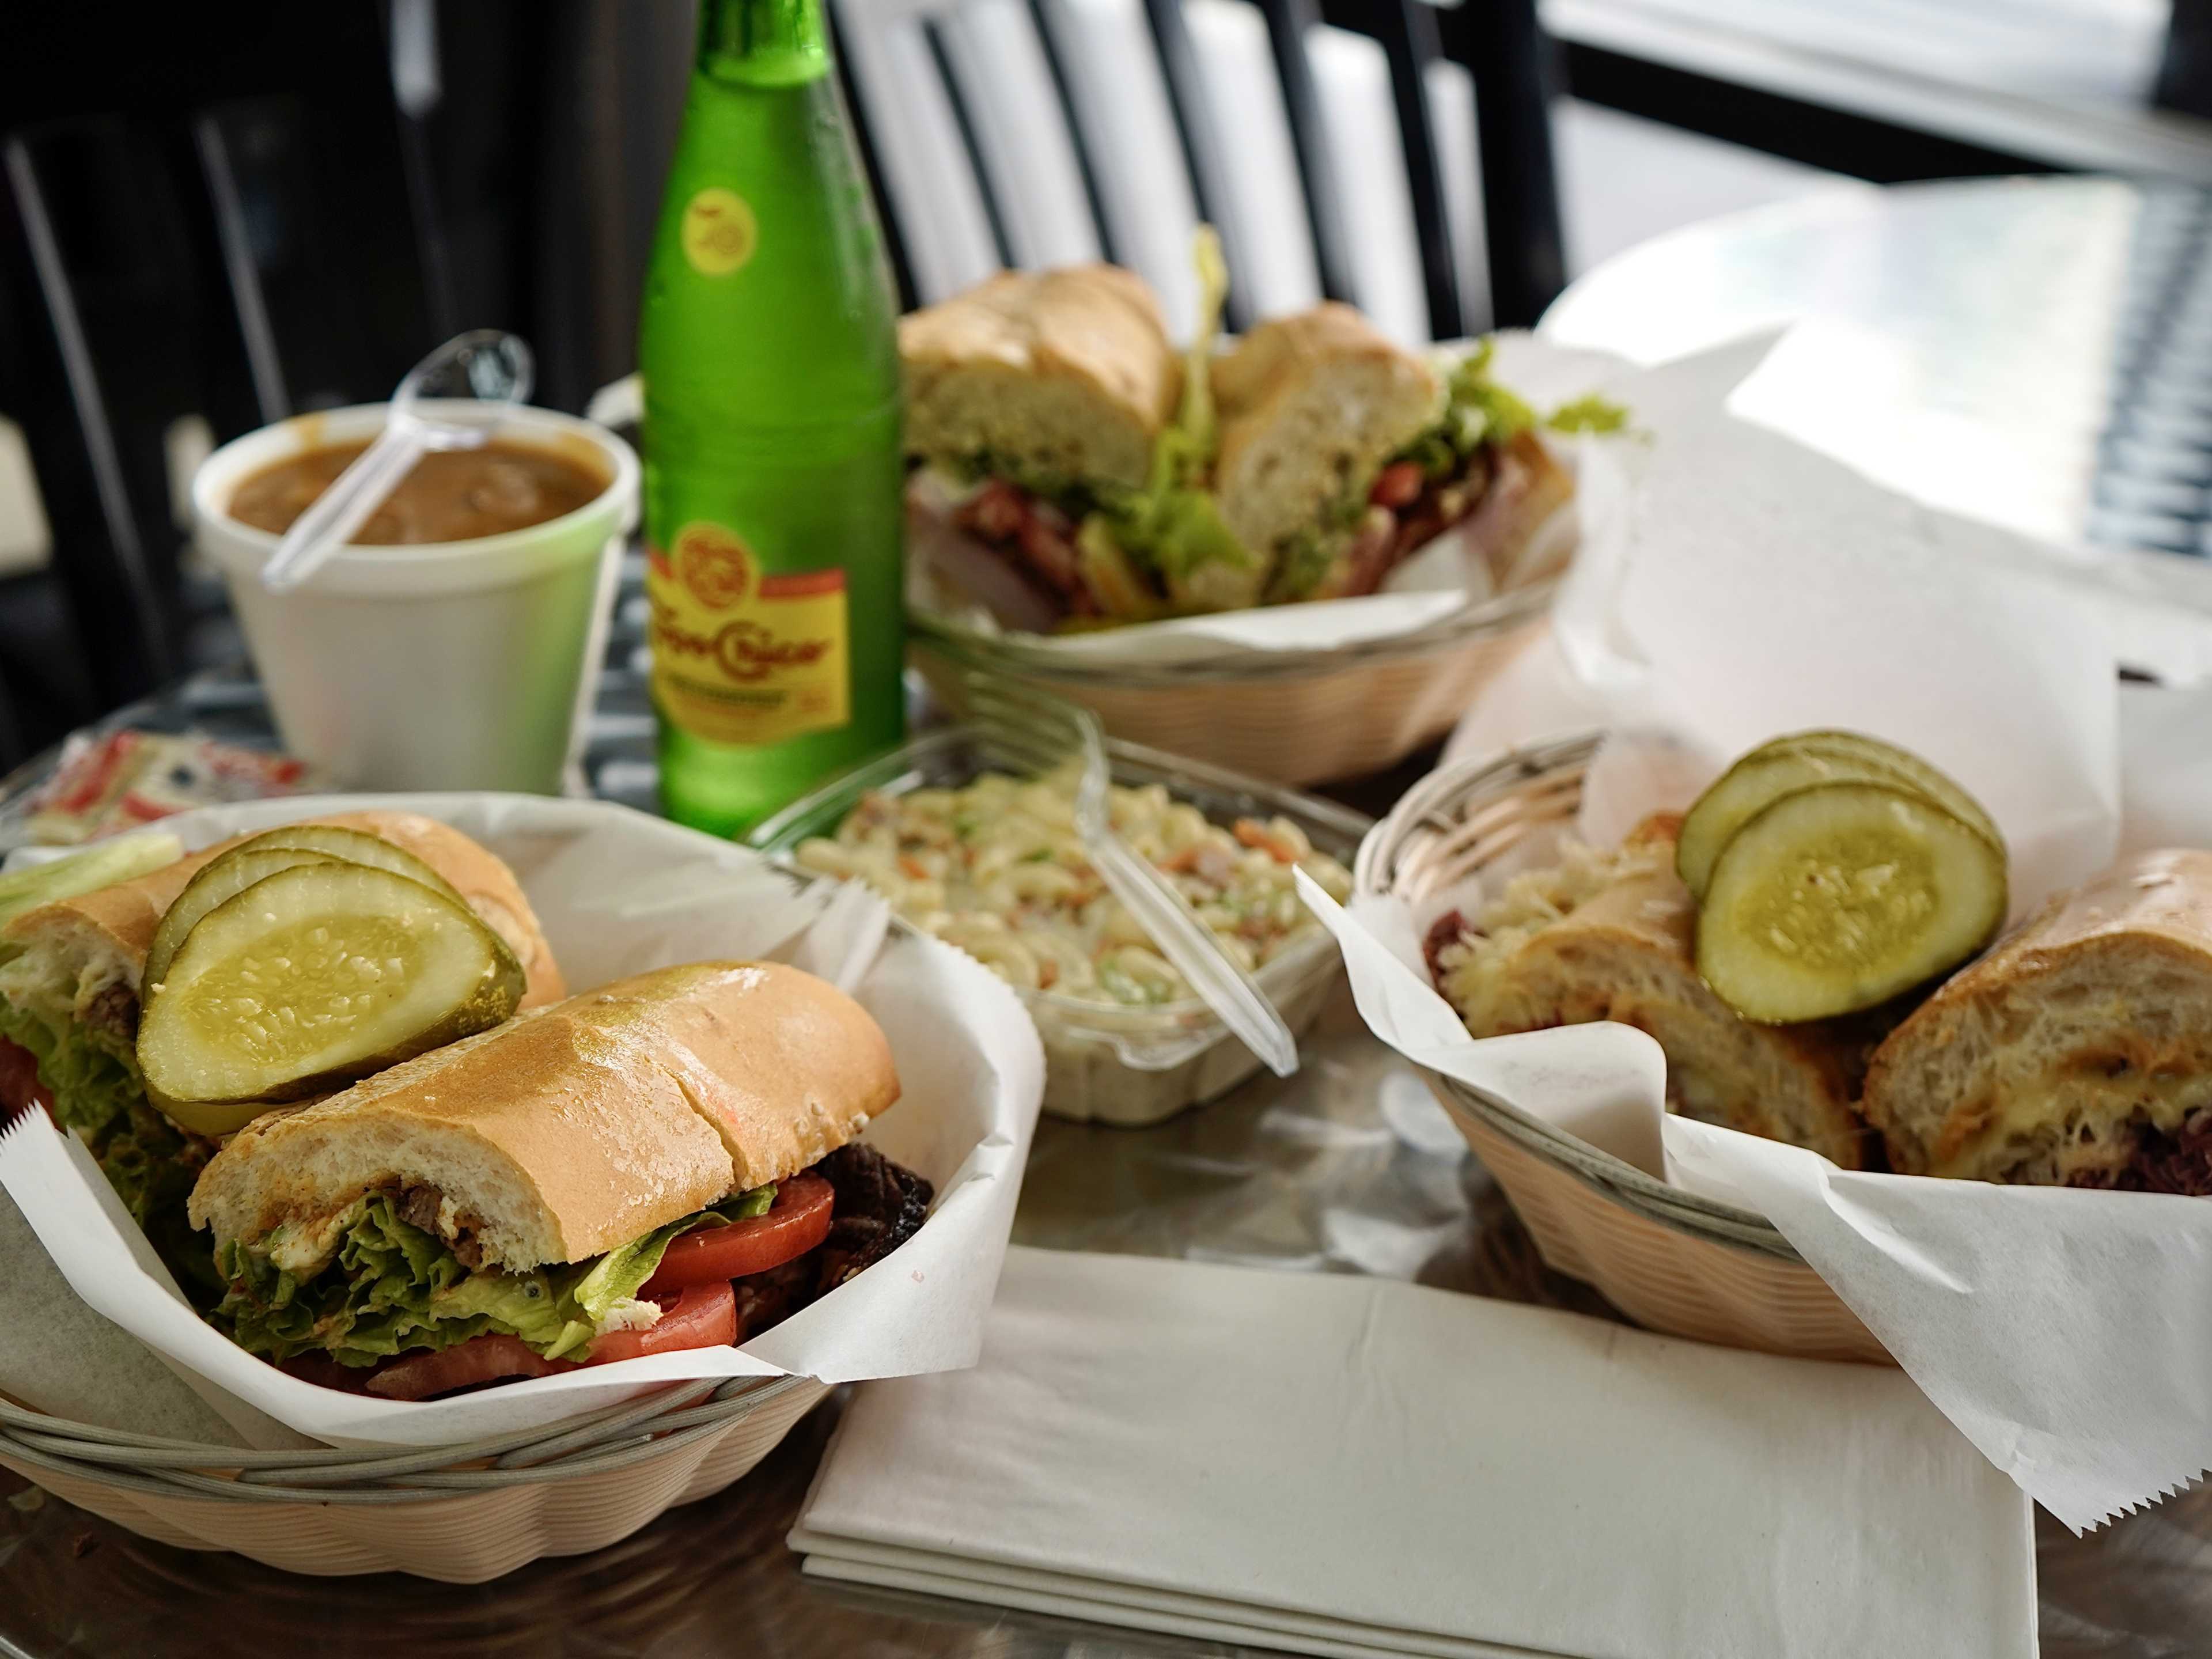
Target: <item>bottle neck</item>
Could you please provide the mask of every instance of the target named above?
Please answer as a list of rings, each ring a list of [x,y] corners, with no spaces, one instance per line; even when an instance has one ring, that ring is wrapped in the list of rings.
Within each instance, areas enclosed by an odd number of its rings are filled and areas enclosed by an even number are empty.
[[[793,86],[815,80],[828,73],[830,62],[821,0],[701,0],[697,72],[723,84],[753,87]]]

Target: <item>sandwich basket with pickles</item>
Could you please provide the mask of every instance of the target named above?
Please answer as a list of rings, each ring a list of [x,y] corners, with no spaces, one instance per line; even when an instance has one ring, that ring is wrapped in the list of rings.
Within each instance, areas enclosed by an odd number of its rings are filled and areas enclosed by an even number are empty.
[[[506,865],[460,832],[416,813],[341,813],[182,854],[173,837],[136,836],[0,882],[0,1110],[43,1109],[83,1144],[191,1302],[242,1347],[317,1382],[404,1401],[670,1349],[740,1342],[846,1281],[915,1231],[933,1197],[929,1184],[853,1139],[900,1091],[886,1041],[866,1011],[827,983],[781,964],[710,961],[659,969],[571,996],[530,904]]]
[[[1817,730],[1778,738],[1743,756],[1682,815],[1654,815],[1611,851],[1565,844],[1556,864],[1516,876],[1485,903],[1437,921],[1425,945],[1431,975],[1476,1036],[1608,1019],[1645,1029],[1666,1051],[1669,1109],[1816,1150],[1840,1165],[1913,1174],[2212,1195],[2212,853],[2175,848],[2134,855],[2081,889],[2053,897],[1993,947],[2010,908],[2007,848],[1990,815],[1953,779],[1911,752],[1857,733]]]

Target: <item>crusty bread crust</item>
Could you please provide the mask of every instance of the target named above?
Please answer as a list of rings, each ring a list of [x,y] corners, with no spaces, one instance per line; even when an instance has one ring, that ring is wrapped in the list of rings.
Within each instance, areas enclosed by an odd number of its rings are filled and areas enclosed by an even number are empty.
[[[476,914],[514,950],[526,973],[525,1009],[557,1001],[566,992],[557,963],[525,894],[502,860],[457,830],[418,813],[369,810],[300,820],[353,829],[377,836],[428,864],[466,899]],[[38,908],[16,919],[6,930],[7,936],[25,941],[90,930],[129,963],[128,981],[134,991],[161,919],[195,873],[218,855],[251,837],[237,836],[214,845],[132,880]]]
[[[1221,426],[1214,480],[1224,521],[1243,546],[1271,555],[1287,537],[1317,524],[1323,511],[1353,489],[1364,489],[1385,461],[1437,420],[1445,391],[1432,368],[1383,337],[1352,307],[1331,301],[1302,313],[1261,323],[1214,362],[1212,380]]]
[[[1871,1062],[1863,1109],[1886,1140],[1893,1167],[1905,1172],[2006,1181],[2099,1182],[2126,1165],[2142,1126],[2172,1133],[2194,1112],[2212,1107],[2212,852],[2165,849],[2130,859],[2077,890],[2055,897],[1978,961],[1959,971],[1885,1041]]]
[[[866,1010],[824,981],[778,963],[707,963],[666,969],[611,983],[571,1000],[568,1006],[607,1020],[629,1019],[652,1034],[665,1065],[680,1079],[695,1107],[723,1139],[739,1190],[781,1180],[813,1164],[856,1135],[868,1121],[896,1102],[901,1088],[885,1036]]]
[[[1631,834],[1628,844],[1664,855],[1636,862],[1626,873],[1521,942],[1506,965],[1503,996],[1492,1022],[1477,1036],[1607,1020],[1634,1025],[1655,1036],[1667,1054],[1669,1105],[1692,1117],[1814,1149],[1845,1169],[1864,1165],[1864,1131],[1852,1104],[1874,1038],[1860,1024],[1759,1025],[1740,1019],[1697,975],[1693,964],[1696,902],[1673,871],[1672,848],[1680,819],[1656,815]]]
[[[906,442],[909,453],[933,461],[958,465],[986,453],[1033,476],[1140,486],[1149,472],[1152,442],[1170,417],[1180,392],[1180,370],[1156,297],[1140,276],[1120,268],[1095,264],[1037,273],[1004,272],[948,301],[908,315],[898,325],[904,380]]]
[[[319,1219],[378,1188],[434,1188],[492,1265],[521,1267],[597,1255],[735,1192],[792,1176],[842,1144],[898,1095],[886,1042],[866,1012],[825,981],[781,964],[719,963],[670,969],[618,981],[384,1072],[307,1109],[258,1118],[209,1163],[189,1200],[191,1219],[222,1239],[258,1240],[280,1224]]]

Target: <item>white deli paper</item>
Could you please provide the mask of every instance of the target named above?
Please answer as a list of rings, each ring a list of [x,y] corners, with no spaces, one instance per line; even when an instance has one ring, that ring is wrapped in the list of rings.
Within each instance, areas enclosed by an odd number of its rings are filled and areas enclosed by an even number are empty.
[[[1395,569],[1379,593],[1358,598],[1258,608],[1066,635],[1029,631],[1047,625],[1025,584],[1005,573],[1002,561],[928,515],[909,516],[908,607],[936,632],[996,653],[1010,649],[1045,664],[1103,669],[1232,661],[1240,656],[1340,649],[1398,639],[1437,626],[1498,597],[1486,560],[1463,547],[1455,530],[1439,536]],[[1613,382],[1633,370],[1610,354],[1560,346],[1522,331],[1497,335],[1494,376],[1541,410],[1590,393],[1613,395]],[[1570,556],[1579,536],[1577,514],[1572,507],[1559,514],[1523,554],[1521,566],[1531,572],[1553,568]],[[1611,440],[1555,441],[1554,453],[1571,466],[1614,446]]]
[[[1985,803],[2011,844],[2014,915],[2105,868],[2122,848],[2212,843],[2212,691],[2118,685],[2117,665],[2136,648],[2119,590],[2083,588],[2057,554],[1919,508],[1782,438],[1729,420],[1718,404],[1745,360],[1739,351],[1661,371],[1624,389],[1658,424],[1632,498],[1619,563],[1515,684],[1500,685],[1468,718],[1486,744],[1529,740],[1572,725],[1615,728],[1586,780],[1583,835],[1606,845],[1648,810],[1685,806],[1727,759],[1778,732],[1831,726],[1869,732],[1929,757]],[[1413,1059],[1693,1189],[1768,1216],[1960,1430],[2027,1491],[2077,1531],[2197,1479],[2212,1465],[2212,1202],[2129,1193],[2049,1190],[1843,1171],[1798,1149],[1667,1116],[1647,1038],[1593,1025],[1476,1043],[1429,986],[1413,942],[1442,911],[1480,898],[1462,887],[1418,908],[1366,896],[1352,919],[1328,906],[1362,1012],[1376,1034]],[[2212,627],[2162,642],[2212,662]]]
[[[1632,1331],[1607,1322],[1371,1279],[1016,1248],[1011,1251],[979,1366],[963,1373],[866,1385],[849,1407],[792,1535],[810,1573],[1272,1649],[1334,1656],[1428,1655],[1459,1659],[1753,1659],[1942,1656],[1943,1659],[2030,1659],[2037,1645],[2031,1509],[1895,1371],[1738,1352]]]
[[[388,805],[425,812],[472,835],[514,868],[573,989],[666,964],[713,958],[779,958],[842,981],[884,1029],[904,1087],[900,1103],[869,1126],[863,1138],[935,1182],[938,1197],[927,1223],[897,1253],[744,1346],[658,1354],[433,1402],[399,1403],[322,1389],[278,1371],[236,1347],[190,1310],[80,1145],[28,1113],[0,1144],[0,1182],[82,1300],[181,1371],[251,1439],[258,1413],[331,1443],[443,1444],[537,1428],[681,1379],[795,1374],[835,1382],[972,1364],[1003,1256],[1042,1086],[1042,1053],[1032,1023],[1012,991],[967,956],[935,940],[888,928],[885,911],[835,883],[801,890],[755,853],[617,805],[519,796],[447,794],[289,799],[198,811],[167,821],[190,849],[240,832],[337,811]]]

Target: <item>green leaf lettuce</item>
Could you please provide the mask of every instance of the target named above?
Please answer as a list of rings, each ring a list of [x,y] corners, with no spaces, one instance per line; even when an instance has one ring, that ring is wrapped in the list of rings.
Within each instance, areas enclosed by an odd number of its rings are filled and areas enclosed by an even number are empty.
[[[216,1254],[228,1291],[210,1317],[246,1350],[278,1363],[304,1353],[325,1353],[347,1365],[364,1367],[404,1351],[443,1349],[485,1333],[512,1334],[547,1358],[584,1359],[599,1329],[653,1276],[671,1241],[684,1232],[763,1213],[773,1201],[775,1188],[757,1188],[672,1223],[594,1260],[516,1272],[487,1269],[471,1273],[441,1239],[400,1218],[388,1194],[365,1197],[329,1224],[321,1241],[283,1226],[252,1248],[229,1241]]]

